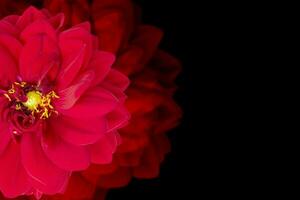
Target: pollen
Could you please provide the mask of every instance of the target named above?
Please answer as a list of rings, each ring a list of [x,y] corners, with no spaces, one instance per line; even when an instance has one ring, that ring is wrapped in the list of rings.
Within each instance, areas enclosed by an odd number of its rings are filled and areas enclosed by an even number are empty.
[[[57,114],[57,112],[52,104],[53,104],[53,99],[57,99],[60,97],[53,91],[43,94],[36,86],[30,85],[29,86],[26,82],[22,82],[20,83],[16,82],[14,83],[13,83],[10,89],[4,95],[13,105],[14,103],[15,110],[24,112],[30,114],[35,117],[37,117],[41,119],[46,119],[50,117],[53,113]]]
[[[34,111],[38,109],[38,108],[42,102],[42,94],[40,92],[36,91],[31,91],[26,94],[27,98],[27,101],[22,104],[27,107],[30,111]]]

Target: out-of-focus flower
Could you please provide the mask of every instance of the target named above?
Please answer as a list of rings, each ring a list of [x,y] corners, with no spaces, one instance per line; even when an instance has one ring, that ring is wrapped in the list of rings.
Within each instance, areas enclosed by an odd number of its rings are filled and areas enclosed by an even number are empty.
[[[65,22],[66,20],[65,26],[71,26],[85,21],[89,21],[90,17],[89,16],[89,7],[88,0],[44,0],[43,4],[44,2],[45,7],[53,13],[61,13],[61,12],[65,14]]]
[[[172,98],[176,88],[174,81],[180,70],[180,63],[174,58],[168,54],[158,49],[162,34],[160,30],[152,26],[144,25],[139,22],[139,10],[130,0],[94,0],[92,6],[92,19],[94,22],[94,29],[98,35],[100,48],[109,51],[117,53],[117,59],[113,67],[128,75],[132,83],[127,91],[128,98],[126,104],[132,116],[131,122],[119,132],[123,142],[118,148],[112,163],[107,165],[93,165],[87,170],[83,172],[83,175],[92,182],[96,183],[100,188],[111,188],[124,186],[128,184],[132,177],[141,178],[153,178],[158,176],[160,164],[164,160],[164,156],[169,152],[170,148],[169,140],[165,135],[167,131],[176,126],[181,115],[181,111]]]
[[[126,97],[123,93],[129,83],[127,77],[111,67],[115,59],[113,54],[98,49],[97,38],[90,33],[90,23],[79,24],[66,30],[62,28],[64,20],[64,14],[51,15],[45,10],[40,11],[30,6],[21,16],[11,14],[0,21],[0,175],[0,189],[5,197],[14,197],[34,194],[37,198],[42,194],[51,195],[64,192],[71,172],[86,170],[91,163],[100,164],[111,163],[112,156],[120,142],[120,137],[116,130],[127,122],[129,115],[123,104]],[[74,183],[79,183],[80,178],[75,175],[71,178]],[[69,187],[74,185],[70,182]]]
[[[7,16],[7,15],[16,14],[20,15],[27,7],[34,4],[38,4],[42,2],[38,0],[25,0],[27,1],[21,0],[1,0],[0,3],[0,18]]]

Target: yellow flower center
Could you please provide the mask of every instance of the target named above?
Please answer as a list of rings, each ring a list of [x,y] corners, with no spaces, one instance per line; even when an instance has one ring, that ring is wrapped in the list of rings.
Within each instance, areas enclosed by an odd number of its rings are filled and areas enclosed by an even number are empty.
[[[31,91],[26,94],[27,98],[28,98],[26,102],[23,103],[23,105],[27,107],[30,111],[34,111],[37,110],[37,109],[42,102],[42,94],[40,92],[36,91]]]
[[[25,82],[17,82],[13,83],[10,89],[4,95],[7,99],[15,105],[15,109],[18,110],[28,113],[29,110],[33,116],[37,116],[41,119],[46,119],[50,117],[52,113],[57,113],[52,104],[52,100],[54,99],[58,99],[59,97],[54,91],[50,91],[49,93],[44,94],[42,93],[33,86],[29,85]],[[21,91],[25,91],[23,90],[27,90],[26,97],[26,101],[22,101],[20,97],[20,95],[24,95]],[[28,90],[29,87],[29,92]]]

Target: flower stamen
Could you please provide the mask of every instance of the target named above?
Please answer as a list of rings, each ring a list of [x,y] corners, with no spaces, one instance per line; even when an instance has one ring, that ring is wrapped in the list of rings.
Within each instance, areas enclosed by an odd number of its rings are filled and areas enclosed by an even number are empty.
[[[25,82],[17,83],[19,82],[14,82],[9,90],[4,95],[9,101],[14,103],[15,105],[15,110],[19,110],[18,111],[22,110],[28,113],[28,110],[33,116],[37,116],[41,119],[45,119],[49,118],[52,114],[53,113],[58,113],[54,109],[52,102],[53,99],[57,99],[60,97],[53,91],[51,91],[45,95],[35,87],[29,85]]]

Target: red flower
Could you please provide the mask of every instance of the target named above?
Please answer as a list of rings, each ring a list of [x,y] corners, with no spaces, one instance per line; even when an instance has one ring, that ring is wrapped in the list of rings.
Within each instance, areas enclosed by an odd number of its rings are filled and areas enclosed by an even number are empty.
[[[43,199],[60,199],[64,200],[79,199],[91,199],[97,184],[98,188],[93,198],[98,200],[103,200],[106,192],[105,188],[109,188],[125,186],[130,181],[132,177],[143,178],[152,178],[158,176],[159,172],[159,167],[170,147],[166,132],[177,125],[181,114],[181,111],[172,98],[172,96],[176,89],[174,81],[180,69],[180,64],[176,59],[164,52],[157,49],[162,35],[161,31],[154,27],[140,24],[139,13],[139,9],[132,4],[130,0],[93,0],[93,4],[89,4],[87,0],[77,0],[73,1],[63,0],[46,0],[44,6],[54,14],[58,12],[63,12],[66,16],[66,26],[69,27],[78,23],[88,20],[92,22],[91,28],[98,37],[98,45],[101,50],[112,52],[117,56],[113,68],[117,69],[130,77],[131,83],[127,93],[129,98],[126,101],[126,106],[132,116],[130,123],[120,131],[122,142],[114,156],[112,163],[101,165],[92,165],[82,173],[74,173],[64,195],[44,196]]]
[[[40,11],[30,6],[21,16],[13,15],[6,17],[0,21],[0,152],[0,189],[6,197],[16,197],[20,195],[33,195],[63,193],[72,172],[86,169],[91,163],[102,164],[111,162],[113,153],[120,142],[119,136],[116,130],[125,124],[128,119],[128,114],[123,105],[125,98],[124,91],[128,84],[128,79],[116,70],[110,69],[115,57],[110,53],[97,50],[97,39],[90,34],[90,23],[80,24],[66,30],[62,29],[64,15],[60,14],[52,16],[44,10]],[[71,178],[76,180],[76,174]]]

